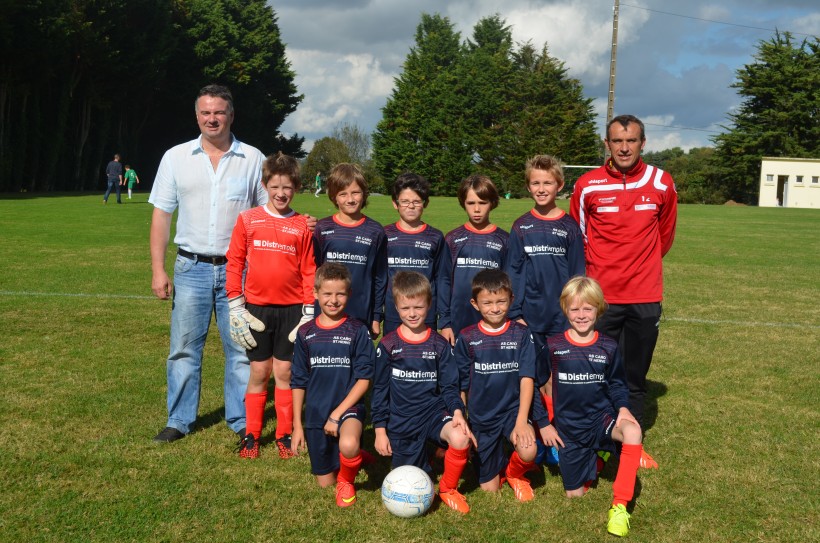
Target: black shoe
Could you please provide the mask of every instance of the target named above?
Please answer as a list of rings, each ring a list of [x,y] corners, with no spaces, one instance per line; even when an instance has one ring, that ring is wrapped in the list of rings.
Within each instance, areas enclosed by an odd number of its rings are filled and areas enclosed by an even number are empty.
[[[236,433],[240,440],[241,441],[245,438],[246,432],[246,428],[243,427],[238,431]]]
[[[184,438],[186,434],[183,433],[177,429],[172,427],[166,427],[156,435],[153,439],[154,442],[159,443],[170,443],[178,440]]]

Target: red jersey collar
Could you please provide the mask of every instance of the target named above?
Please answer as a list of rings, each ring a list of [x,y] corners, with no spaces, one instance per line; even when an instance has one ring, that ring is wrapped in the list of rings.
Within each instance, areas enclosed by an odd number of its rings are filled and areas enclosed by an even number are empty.
[[[316,325],[321,329],[326,330],[331,330],[336,328],[342,325],[347,319],[347,315],[346,314],[343,318],[333,325],[329,326],[325,326],[321,324],[320,319],[317,317],[315,320]]]
[[[471,223],[468,222],[464,224],[465,229],[471,232],[482,235],[485,234],[489,234],[493,232],[497,229],[497,226],[493,224],[486,230],[481,231],[472,226]]]
[[[361,219],[355,223],[347,224],[340,222],[335,213],[332,216],[334,223],[340,226],[348,228],[352,228],[357,227],[364,223],[367,218],[363,215]]]
[[[402,333],[401,325],[396,330],[396,332],[402,340],[408,343],[413,344],[419,344],[423,343],[429,339],[432,331],[432,329],[428,326],[423,338],[418,340],[411,340],[405,337]]]
[[[581,343],[576,341],[572,339],[570,335],[569,330],[564,332],[565,339],[573,345],[581,347],[588,346],[593,344],[597,341],[599,336],[599,332],[595,331],[592,338],[593,339],[586,343]]]
[[[428,225],[426,223],[422,223],[422,225],[420,229],[412,231],[403,229],[399,221],[398,220],[395,224],[398,230],[404,233],[409,234],[418,234],[422,232],[426,229]]]
[[[646,168],[646,164],[643,162],[641,156],[636,163],[625,175],[629,178],[641,176]],[[610,176],[622,179],[624,174],[614,166],[612,158],[609,158],[605,165],[605,169]]]
[[[479,329],[483,334],[491,336],[498,336],[504,333],[509,329],[511,321],[508,319],[502,327],[501,329],[493,332],[489,331],[485,326],[483,321],[479,321],[478,326]]]

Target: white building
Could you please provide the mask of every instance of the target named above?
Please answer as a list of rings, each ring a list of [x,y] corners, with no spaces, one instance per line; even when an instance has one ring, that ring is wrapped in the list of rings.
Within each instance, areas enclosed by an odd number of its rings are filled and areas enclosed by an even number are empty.
[[[759,206],[764,207],[820,208],[820,159],[787,158],[773,157],[763,157],[761,164],[760,186],[759,193]]]

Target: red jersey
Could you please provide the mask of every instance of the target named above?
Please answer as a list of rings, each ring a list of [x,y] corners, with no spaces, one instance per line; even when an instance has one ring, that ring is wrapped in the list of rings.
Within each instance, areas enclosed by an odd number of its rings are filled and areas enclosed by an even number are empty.
[[[661,302],[663,293],[662,258],[671,248],[675,234],[677,211],[677,195],[673,179],[669,174],[640,160],[626,175],[616,169],[609,160],[605,165],[586,173],[576,182],[570,203],[570,214],[578,223],[583,234],[586,260],[586,274],[601,283],[607,303],[624,304]]]
[[[233,231],[227,253],[226,276],[226,291],[229,299],[243,294],[243,271],[247,269],[244,281],[244,294],[247,302],[256,305],[279,305],[314,304],[313,296],[315,265],[311,232],[307,226],[305,217],[295,212],[285,217],[275,215],[264,205],[240,213]]]

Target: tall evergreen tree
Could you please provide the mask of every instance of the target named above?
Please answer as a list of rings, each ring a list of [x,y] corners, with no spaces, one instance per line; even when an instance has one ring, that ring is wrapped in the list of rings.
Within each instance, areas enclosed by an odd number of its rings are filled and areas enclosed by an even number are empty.
[[[548,55],[546,46],[539,52],[528,43],[517,47],[513,42],[511,29],[499,15],[483,18],[475,25],[471,39],[460,47],[458,35],[446,18],[424,14],[417,31],[416,39],[374,135],[374,158],[381,175],[390,180],[403,170],[414,170],[432,179],[437,194],[454,194],[461,179],[474,172],[487,173],[504,191],[523,192],[523,170],[527,158],[538,153],[556,154],[565,161],[595,161],[599,153],[591,100],[584,98],[580,82],[568,76],[562,63]]]
[[[373,137],[374,160],[378,171],[389,185],[396,176],[406,171],[414,171],[430,179],[435,194],[452,194],[452,187],[471,170],[470,146],[465,143],[465,132],[459,110],[461,105],[455,98],[462,84],[455,76],[454,67],[461,59],[460,36],[446,16],[423,14],[415,35],[415,44],[405,61],[402,74],[395,80],[395,87],[383,110],[383,118],[378,124]]]
[[[738,70],[736,82],[732,85],[743,99],[738,111],[729,115],[732,125],[727,132],[712,138],[716,145],[712,166],[713,173],[711,177],[713,190],[722,191],[725,197],[748,203],[756,203],[761,158],[765,156],[784,157],[820,158],[820,39],[816,38],[795,42],[791,33],[778,33],[769,40],[760,42],[753,62]]]

